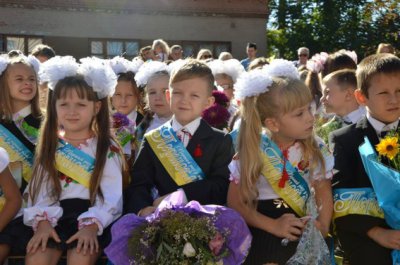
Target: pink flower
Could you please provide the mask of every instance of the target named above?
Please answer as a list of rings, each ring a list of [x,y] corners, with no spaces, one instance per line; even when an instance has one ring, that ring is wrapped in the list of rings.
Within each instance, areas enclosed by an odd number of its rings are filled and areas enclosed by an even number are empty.
[[[214,237],[209,243],[209,247],[213,255],[217,256],[221,250],[222,247],[225,241],[225,240],[221,234],[219,233],[217,233]]]

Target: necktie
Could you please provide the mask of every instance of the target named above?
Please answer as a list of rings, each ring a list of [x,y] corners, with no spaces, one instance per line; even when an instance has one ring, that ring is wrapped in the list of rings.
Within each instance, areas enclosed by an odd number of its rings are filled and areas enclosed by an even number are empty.
[[[179,130],[177,135],[180,140],[181,140],[185,147],[189,144],[188,143],[192,136],[188,130],[185,128],[183,128]]]

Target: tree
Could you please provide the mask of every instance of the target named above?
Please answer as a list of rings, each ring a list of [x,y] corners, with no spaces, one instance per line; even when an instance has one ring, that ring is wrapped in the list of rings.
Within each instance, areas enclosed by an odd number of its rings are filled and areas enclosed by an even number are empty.
[[[269,2],[269,8],[270,12],[267,33],[268,54],[289,59],[297,58],[296,49],[302,46],[308,47],[312,54],[323,51],[332,52],[341,49],[355,50],[361,58],[374,52],[380,42],[390,43],[400,50],[400,14],[400,0],[380,0],[376,1],[366,0],[356,0],[352,1],[342,0],[274,0]]]

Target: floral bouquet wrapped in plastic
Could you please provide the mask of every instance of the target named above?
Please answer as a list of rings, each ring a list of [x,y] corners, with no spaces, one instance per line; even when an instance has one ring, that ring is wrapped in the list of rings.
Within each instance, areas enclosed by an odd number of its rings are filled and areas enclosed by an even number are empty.
[[[163,200],[154,213],[144,218],[131,214],[126,215],[112,226],[112,243],[104,250],[111,262],[118,265],[131,264],[145,265],[150,264],[225,264],[232,265],[241,264],[246,258],[251,242],[251,236],[246,224],[240,215],[233,210],[222,206],[212,205],[201,206],[196,200],[183,205],[184,197],[183,191],[177,191]]]
[[[383,210],[385,219],[388,225],[393,229],[400,230],[400,174],[399,170],[400,156],[400,145],[397,134],[397,133],[386,136],[376,147],[379,155],[379,158],[367,137],[364,143],[359,148],[359,150],[365,170],[369,177],[376,195],[379,206]],[[400,250],[393,250],[392,253],[393,264],[400,264]],[[388,166],[380,162],[385,159],[388,165]]]
[[[127,116],[123,114],[117,112],[112,115],[112,125],[114,134],[119,144],[123,147],[133,139],[133,136],[135,128],[135,124],[131,122]]]

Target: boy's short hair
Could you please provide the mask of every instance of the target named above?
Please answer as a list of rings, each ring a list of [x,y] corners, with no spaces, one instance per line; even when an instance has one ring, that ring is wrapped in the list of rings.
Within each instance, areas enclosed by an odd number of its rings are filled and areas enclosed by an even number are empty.
[[[323,80],[324,83],[328,82],[332,80],[335,80],[340,87],[342,89],[346,89],[350,87],[354,89],[354,91],[357,87],[357,81],[355,73],[355,70],[349,69],[343,69],[341,70],[335,71],[324,77]]]
[[[356,74],[358,87],[365,96],[368,97],[368,91],[372,78],[378,74],[392,74],[396,73],[400,75],[400,59],[396,56],[392,54],[386,53],[378,54],[371,55],[363,59],[356,70]]]
[[[211,70],[206,64],[198,60],[194,59],[190,59],[183,65],[178,69],[174,71],[171,76],[169,85],[172,86],[172,84],[190,79],[201,78],[207,81],[208,87],[208,92],[211,96],[214,85],[215,80]]]
[[[254,48],[254,50],[257,50],[257,46],[256,43],[252,43],[251,42],[247,43],[246,49],[247,48]]]
[[[48,58],[49,59],[56,56],[54,49],[47,45],[41,44],[39,44],[35,46],[32,51],[31,54],[36,57],[39,56],[43,56]]]

